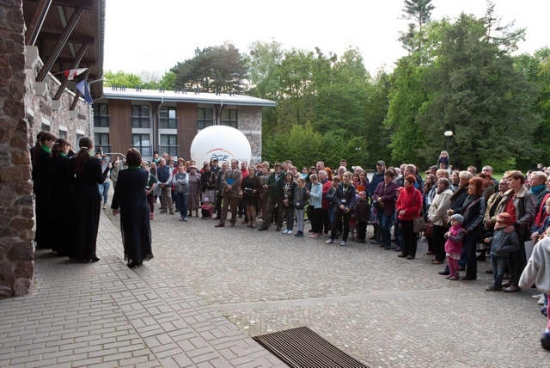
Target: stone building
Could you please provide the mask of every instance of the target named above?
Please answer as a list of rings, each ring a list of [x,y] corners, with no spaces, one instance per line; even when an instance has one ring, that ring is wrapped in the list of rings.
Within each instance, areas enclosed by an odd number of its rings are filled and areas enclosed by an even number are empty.
[[[26,295],[31,291],[34,273],[34,212],[29,148],[34,144],[36,135],[40,130],[47,130],[76,144],[80,137],[92,134],[92,110],[75,89],[75,83],[82,80],[92,81],[101,79],[103,71],[103,47],[105,0],[81,0],[77,1],[55,0],[9,0],[0,2],[0,297]],[[87,70],[73,81],[69,81],[62,71],[79,68]],[[91,95],[96,99],[102,95],[102,83],[91,83]]]
[[[146,90],[138,88],[104,87],[102,99],[94,101],[94,141],[97,147],[101,147],[104,152],[124,153],[128,148],[133,147],[139,150],[145,159],[150,159],[155,150],[161,154],[165,152],[177,157],[190,158],[190,146],[198,131],[212,125],[226,125],[239,129],[249,140],[252,150],[252,161],[261,160],[262,107],[275,106],[275,102],[243,95],[188,92],[184,91]]]

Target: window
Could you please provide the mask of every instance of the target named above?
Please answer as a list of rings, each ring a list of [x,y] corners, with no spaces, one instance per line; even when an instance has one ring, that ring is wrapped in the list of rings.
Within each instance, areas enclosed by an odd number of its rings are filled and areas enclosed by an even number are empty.
[[[132,105],[132,115],[131,119],[133,128],[150,128],[150,110],[149,106],[145,105]]]
[[[94,121],[94,126],[97,127],[109,127],[108,105],[109,104],[103,103],[98,103],[93,105]]]
[[[109,141],[109,134],[107,133],[94,133],[94,145],[98,151],[100,147],[104,153],[107,153],[111,152],[111,147]]]
[[[174,107],[163,107],[160,111],[160,128],[163,129],[177,129],[177,121],[176,108]]]
[[[79,144],[80,140],[81,139],[85,136],[83,134],[77,133],[76,136],[76,141],[74,147],[76,147],[78,151],[79,148]]]
[[[201,129],[205,128],[214,124],[213,117],[213,109],[209,108],[198,108],[197,111],[197,129]]]
[[[178,156],[178,154],[177,135],[164,135],[164,134],[160,136],[160,152],[164,153],[164,152],[168,153],[173,156]]]
[[[151,157],[152,155],[152,149],[150,139],[150,135],[148,134],[132,134],[133,148],[135,148],[140,152],[142,156]]]
[[[234,109],[225,109],[227,110],[223,110],[222,115],[221,124],[224,125],[230,126],[236,128],[238,128],[238,110]]]
[[[65,130],[59,130],[59,138],[67,139],[67,131]]]
[[[42,123],[41,126],[41,130],[46,132],[50,132],[51,128],[49,124]]]

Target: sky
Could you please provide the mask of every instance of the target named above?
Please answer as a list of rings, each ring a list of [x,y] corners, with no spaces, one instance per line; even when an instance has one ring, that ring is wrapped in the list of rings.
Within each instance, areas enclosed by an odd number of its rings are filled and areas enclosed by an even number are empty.
[[[365,66],[371,75],[382,69],[392,71],[396,61],[406,54],[398,40],[401,31],[406,31],[408,21],[401,18],[404,0],[341,0],[337,2],[324,0],[280,0],[276,1],[240,0],[206,0],[196,1],[174,0],[107,0],[104,58],[104,71],[121,71],[138,74],[145,80],[149,78],[158,79],[178,62],[182,62],[193,57],[195,50],[231,42],[243,53],[248,53],[251,43],[258,41],[265,42],[278,41],[286,51],[294,48],[311,51],[318,47],[327,56],[331,51],[340,57],[348,48],[357,48],[362,53]],[[519,52],[532,54],[535,50],[550,46],[549,0],[495,0],[496,5],[495,12],[504,25],[514,21],[516,28],[526,28],[526,41],[520,43]],[[432,21],[446,17],[454,19],[463,12],[480,17],[485,14],[487,2],[483,0],[433,0]]]

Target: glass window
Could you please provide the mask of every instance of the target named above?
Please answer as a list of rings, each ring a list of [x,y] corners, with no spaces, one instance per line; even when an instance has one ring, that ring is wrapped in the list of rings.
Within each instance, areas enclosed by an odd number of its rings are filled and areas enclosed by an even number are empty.
[[[197,129],[202,129],[206,127],[211,126],[214,124],[213,115],[213,109],[211,108],[198,108],[197,111]]]
[[[42,123],[41,128],[42,131],[49,132],[51,129],[50,125]]]
[[[131,119],[133,128],[150,128],[150,109],[148,105],[132,105],[132,115]]]
[[[59,130],[59,138],[67,139],[67,131],[63,130]]]
[[[238,128],[238,110],[234,109],[224,109],[222,113],[222,119],[221,124],[224,125],[230,126],[236,128]]]
[[[161,143],[160,150],[162,153],[166,152],[173,156],[178,156],[178,154],[177,135],[168,135],[164,134],[160,136],[160,141]]]
[[[94,143],[95,147],[99,150],[100,146],[104,153],[108,153],[111,152],[111,147],[109,141],[109,133],[94,133]]]
[[[176,129],[177,127],[177,121],[176,108],[174,107],[162,107],[160,111],[160,128],[163,129]]]
[[[94,119],[94,126],[97,127],[109,127],[109,125],[108,104],[104,103],[98,103],[93,105]]]
[[[150,135],[148,134],[132,134],[133,149],[134,148],[136,148],[142,154],[140,155],[148,157],[152,156],[152,149],[150,139]]]
[[[76,141],[74,147],[76,147],[78,151],[79,149],[79,145],[80,139],[81,139],[85,136],[82,134],[77,133],[76,136]]]

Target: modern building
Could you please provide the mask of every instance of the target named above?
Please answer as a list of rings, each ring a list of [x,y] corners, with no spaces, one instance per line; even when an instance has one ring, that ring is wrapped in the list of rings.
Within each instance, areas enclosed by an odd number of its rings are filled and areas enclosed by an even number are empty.
[[[146,90],[139,88],[103,87],[103,98],[95,101],[93,105],[94,119],[94,141],[97,147],[101,147],[104,152],[124,153],[128,148],[133,147],[139,150],[144,158],[150,159],[154,151],[158,151],[161,155],[165,152],[177,157],[190,158],[190,148],[194,137],[201,129],[214,125],[226,125],[239,129],[249,140],[252,150],[252,161],[261,160],[261,142],[262,108],[275,106],[275,102],[243,95],[160,90]]]
[[[82,136],[91,134],[92,110],[75,88],[75,82],[101,80],[103,71],[103,52],[105,0],[80,0],[76,1],[58,0],[13,0],[0,2],[0,100],[0,297],[27,295],[32,289],[34,273],[34,204],[29,147],[34,144],[37,133],[42,130],[47,130],[74,143]],[[64,70],[77,69],[87,69],[77,79],[70,81],[64,74]],[[102,83],[91,83],[91,96],[98,99],[102,94]]]

